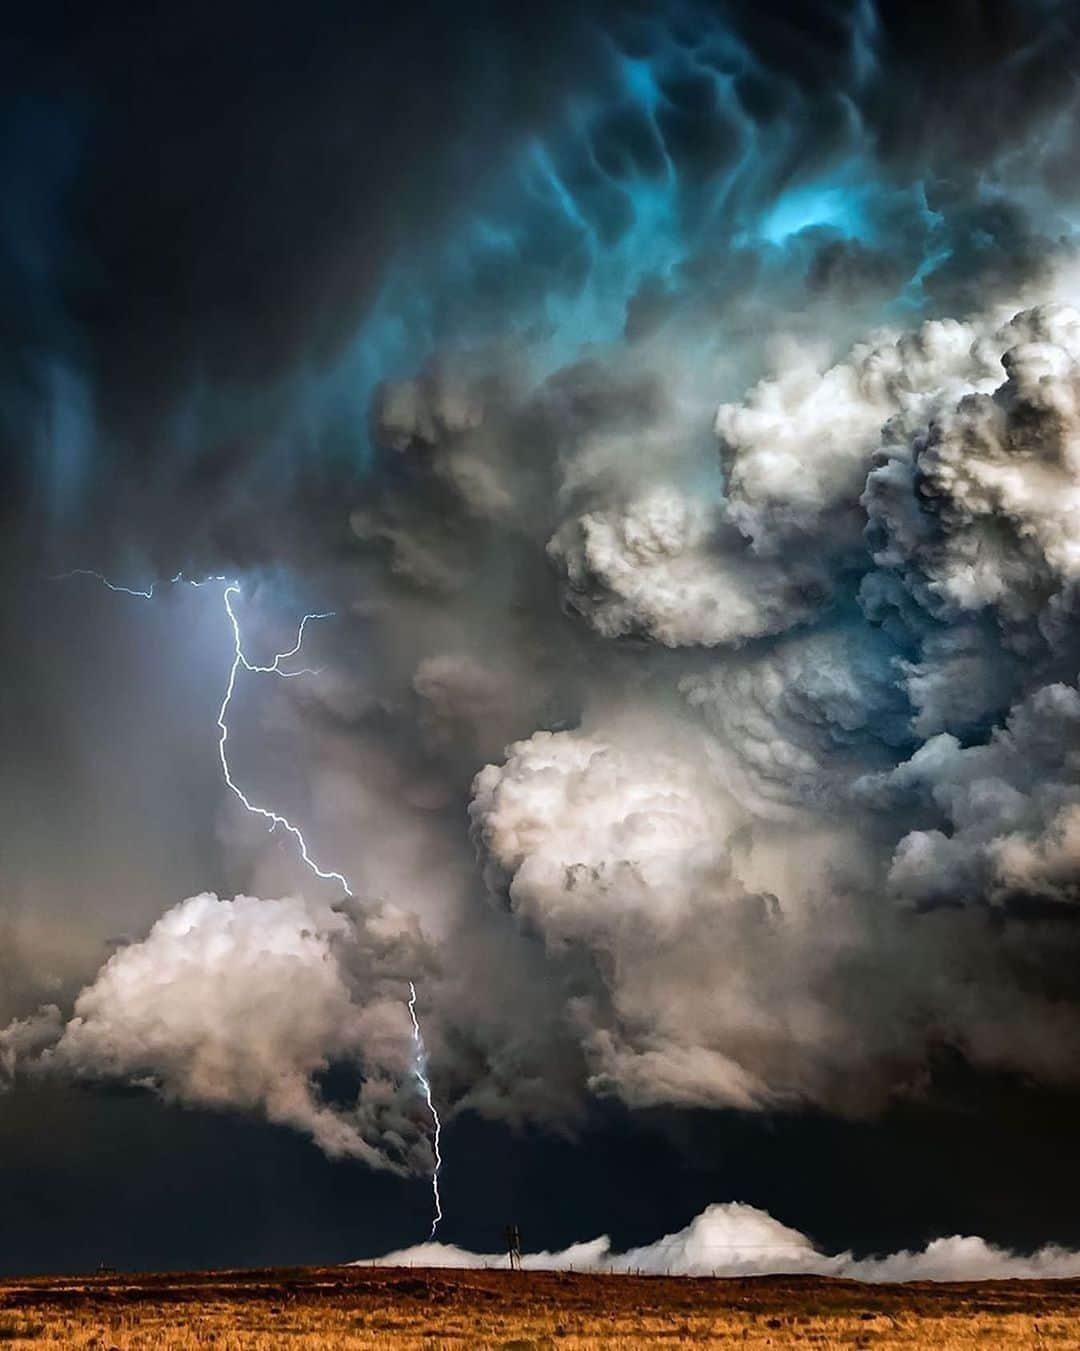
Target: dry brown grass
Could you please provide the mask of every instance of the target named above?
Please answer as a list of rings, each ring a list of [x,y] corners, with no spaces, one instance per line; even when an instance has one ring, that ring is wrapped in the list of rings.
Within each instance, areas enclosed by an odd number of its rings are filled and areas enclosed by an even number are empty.
[[[616,1351],[637,1347],[729,1347],[755,1351],[767,1347],[911,1349],[1080,1348],[1080,1281],[878,1286],[811,1278],[783,1277],[736,1280],[704,1280],[485,1271],[322,1268],[301,1270],[13,1279],[0,1281],[0,1351],[9,1346],[90,1351],[195,1351],[269,1351],[310,1348],[320,1351],[457,1351],[473,1347],[528,1351]]]

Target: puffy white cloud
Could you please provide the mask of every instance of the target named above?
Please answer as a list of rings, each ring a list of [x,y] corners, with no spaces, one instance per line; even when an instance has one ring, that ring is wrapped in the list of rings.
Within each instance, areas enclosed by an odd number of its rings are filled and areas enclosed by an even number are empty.
[[[987,742],[965,747],[951,734],[940,734],[926,741],[911,758],[885,773],[860,779],[853,788],[858,798],[888,812],[913,801],[936,813],[942,825],[908,831],[897,843],[889,873],[890,886],[900,896],[915,903],[949,900],[967,903],[1004,903],[1017,897],[1075,901],[1080,860],[1075,822],[1080,806],[1080,786],[1076,775],[1080,745],[1080,693],[1072,686],[1057,684],[1039,688],[1012,709],[1004,727],[993,731]]]
[[[842,892],[829,899],[830,868],[850,844],[844,835],[783,827],[781,834],[754,841],[746,813],[725,787],[702,740],[679,739],[674,723],[636,722],[587,733],[541,733],[510,747],[505,764],[488,766],[477,776],[470,813],[493,893],[505,897],[520,924],[544,937],[552,975],[564,984],[565,1018],[584,1054],[591,1091],[619,1096],[632,1106],[671,1103],[752,1108],[800,1098],[836,1103],[853,1089],[852,1067],[872,1057],[876,1044],[860,1031],[856,944],[858,927]],[[872,1075],[863,1074],[858,1092],[873,1093]],[[837,962],[849,967],[844,983],[835,984]],[[783,884],[784,902],[769,893]]]
[[[950,1236],[931,1241],[924,1249],[858,1259],[849,1252],[832,1255],[820,1251],[805,1234],[778,1221],[761,1209],[735,1202],[708,1205],[687,1227],[640,1247],[614,1253],[608,1236],[580,1242],[560,1251],[523,1254],[522,1265],[527,1270],[619,1272],[682,1276],[743,1276],[792,1273],[820,1275],[875,1282],[1062,1278],[1080,1276],[1080,1253],[1050,1244],[1028,1255],[1017,1254],[974,1236]],[[425,1243],[356,1265],[416,1266],[456,1268],[505,1267],[506,1254],[479,1254],[452,1245]]]
[[[974,392],[991,392],[1001,379],[1001,351],[1018,336],[1016,327],[995,333],[991,325],[934,319],[909,334],[884,333],[855,347],[847,359],[821,371],[814,348],[787,344],[780,374],[759,381],[740,401],[721,404],[713,419],[724,474],[723,491],[714,491],[668,456],[668,472],[656,472],[665,455],[654,453],[645,489],[626,491],[627,471],[598,478],[595,462],[607,463],[612,447],[585,442],[562,466],[565,483],[579,484],[589,463],[590,508],[566,519],[547,547],[565,574],[567,602],[605,636],[639,635],[672,646],[736,644],[783,631],[814,616],[831,596],[838,576],[860,549],[865,516],[860,504],[869,472],[890,446],[905,454],[912,439],[941,411]],[[638,433],[647,446],[657,441],[656,427],[650,423]],[[676,420],[668,434],[690,438],[689,428]]]
[[[425,1163],[424,1123],[411,1073],[411,1026],[401,998],[405,985],[386,957],[396,946],[395,922],[376,917],[370,929],[358,928],[347,915],[300,898],[265,900],[241,895],[227,901],[205,893],[182,902],[160,918],[143,940],[118,949],[75,1000],[73,1016],[64,1023],[56,1009],[44,1010],[37,1020],[13,1024],[2,1033],[5,1058],[35,1056],[30,1068],[94,1079],[118,1079],[147,1087],[167,1100],[191,1106],[261,1112],[270,1121],[305,1132],[328,1156],[361,1158],[373,1166],[399,1170]],[[323,1097],[319,1079],[335,1062],[351,1065],[365,1077],[353,1100],[341,1103]],[[358,988],[357,965],[365,965],[366,988]],[[368,959],[358,961],[358,949],[367,946]]]
[[[753,557],[745,543],[728,524],[721,509],[669,485],[664,484],[622,506],[589,511],[566,522],[548,543],[548,552],[566,572],[566,601],[604,637],[645,636],[669,647],[728,644],[780,631],[815,612],[827,592],[826,573],[810,562],[780,570]]]
[[[0,1088],[10,1085],[22,1063],[28,1061],[32,1063],[41,1052],[55,1043],[63,1030],[63,1019],[59,1008],[54,1005],[46,1005],[28,1017],[14,1020],[0,1030]]]
[[[510,747],[504,766],[489,765],[477,776],[470,812],[476,836],[485,851],[489,884],[505,893],[518,920],[542,935],[551,955],[572,962],[575,950],[594,953],[599,983],[568,998],[567,1014],[585,1052],[593,1091],[618,1094],[631,1103],[671,1101],[752,1105],[771,1096],[764,1082],[716,1041],[740,1018],[750,1021],[742,999],[743,973],[702,999],[702,966],[717,956],[717,947],[746,923],[767,922],[767,915],[746,917],[746,899],[734,875],[727,841],[742,819],[734,803],[693,756],[656,750],[643,735],[633,751],[617,741],[575,733],[541,733]]]
[[[975,327],[950,320],[925,322],[917,331],[900,335],[886,334],[854,348],[849,358],[822,372],[814,361],[814,351],[788,346],[782,372],[755,385],[740,402],[721,404],[714,422],[728,479],[729,517],[760,551],[770,551],[793,532],[819,533],[825,514],[856,506],[872,456],[882,441],[905,440],[939,402],[988,384],[997,370]]]
[[[991,390],[974,391],[938,406],[922,432],[889,447],[885,461],[868,475],[864,500],[870,523],[874,560],[880,567],[896,569],[919,604],[946,621],[989,608],[1007,625],[1038,620],[1044,637],[1054,638],[1069,614],[1080,563],[1080,315],[1069,307],[1050,304],[1021,313],[995,335],[1006,377]]]
[[[808,1101],[839,1111],[872,1111],[900,1084],[918,1082],[930,1046],[945,1041],[978,1062],[1074,1082],[1075,1058],[1068,1049],[1080,1028],[1075,1009],[1030,985],[1029,971],[1059,961],[1060,930],[998,932],[982,904],[958,910],[955,904],[1019,894],[1066,897],[1075,822],[1047,809],[1066,791],[1059,777],[1072,755],[1061,729],[1077,698],[1069,689],[1044,692],[987,746],[965,748],[948,734],[934,738],[898,767],[857,778],[870,760],[866,727],[880,717],[875,682],[836,681],[829,665],[846,647],[790,640],[730,689],[714,678],[689,688],[704,694],[713,735],[689,743],[666,717],[616,722],[584,732],[534,735],[476,776],[471,816],[492,892],[505,900],[524,931],[541,935],[547,952],[548,996],[562,990],[563,1022],[581,1049],[589,1091],[640,1107],[665,1103],[755,1109]],[[934,810],[950,823],[951,834],[909,826]],[[886,763],[895,752],[878,740],[875,754]],[[894,905],[898,896],[916,904],[916,913]],[[945,911],[924,908],[938,899],[951,902]]]
[[[894,1282],[929,1280],[934,1281],[957,1281],[1068,1278],[1080,1274],[1080,1253],[1054,1244],[1047,1244],[1028,1254],[1019,1254],[990,1243],[978,1236],[954,1235],[933,1240],[923,1250],[904,1250],[884,1256],[853,1260],[845,1254],[838,1274],[860,1280]]]
[[[681,756],[647,749],[632,752],[608,741],[576,733],[539,733],[510,747],[505,765],[487,765],[476,778],[470,816],[488,858],[508,880],[510,903],[519,915],[540,927],[551,942],[588,936],[629,918],[647,938],[680,922],[697,897],[726,881],[731,871],[725,841],[740,818],[734,804],[706,775],[702,767]]]

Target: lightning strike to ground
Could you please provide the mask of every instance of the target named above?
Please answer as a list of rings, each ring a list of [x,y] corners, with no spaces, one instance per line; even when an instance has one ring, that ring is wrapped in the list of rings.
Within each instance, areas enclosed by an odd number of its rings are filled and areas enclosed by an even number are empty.
[[[323,868],[312,858],[302,831],[284,815],[252,801],[239,786],[233,777],[226,749],[229,735],[228,714],[240,669],[256,674],[273,674],[286,679],[317,672],[307,669],[283,671],[280,664],[300,652],[308,622],[334,617],[334,612],[305,613],[300,622],[294,646],[276,655],[268,666],[254,663],[244,654],[240,624],[232,603],[234,597],[242,594],[239,582],[217,575],[194,581],[177,572],[168,585],[182,583],[198,588],[214,583],[224,583],[222,598],[233,636],[234,654],[216,723],[219,730],[218,749],[224,783],[248,813],[269,821],[271,831],[280,827],[294,838],[303,864],[320,880],[337,883],[348,898],[356,898],[351,884],[341,872]],[[431,1178],[434,1214],[429,1237],[433,1238],[443,1217],[439,1184],[442,1161],[440,1149],[441,1125],[427,1073],[427,1052],[415,1008],[417,996],[415,984],[410,980],[408,1006],[414,1047],[414,1077],[422,1093],[433,1124],[433,1151],[434,1165]],[[158,583],[144,590],[117,585],[97,571],[81,568],[69,570],[50,579],[58,582],[77,576],[90,576],[115,593],[151,600]]]
[[[432,1175],[434,1214],[429,1239],[433,1239],[438,1225],[442,1218],[439,1178],[442,1163],[440,1150],[441,1122],[433,1100],[429,1081],[427,1077],[427,1053],[415,1008],[417,996],[414,983],[409,981],[410,995],[408,1007],[412,1023],[415,1054],[415,1075],[423,1091],[434,1125],[433,1140],[434,1169]]]

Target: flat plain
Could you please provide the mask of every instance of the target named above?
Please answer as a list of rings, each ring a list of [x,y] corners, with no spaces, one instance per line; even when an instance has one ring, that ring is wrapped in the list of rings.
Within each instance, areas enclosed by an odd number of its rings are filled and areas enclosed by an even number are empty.
[[[449,1348],[501,1348],[505,1351],[610,1351],[639,1347],[945,1348],[1080,1348],[1080,1280],[884,1285],[805,1277],[708,1279],[477,1270],[330,1267],[297,1269],[13,1278],[0,1279],[0,1344],[79,1351],[186,1351],[210,1347],[223,1351],[269,1351],[273,1348],[312,1348],[316,1351],[440,1351]]]

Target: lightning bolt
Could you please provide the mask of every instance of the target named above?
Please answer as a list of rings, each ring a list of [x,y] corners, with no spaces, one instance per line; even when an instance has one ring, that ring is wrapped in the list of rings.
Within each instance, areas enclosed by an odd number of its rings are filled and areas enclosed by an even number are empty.
[[[412,1023],[415,1054],[415,1076],[423,1092],[433,1123],[433,1146],[434,1166],[432,1176],[434,1214],[429,1239],[433,1239],[442,1216],[439,1180],[442,1163],[440,1150],[441,1122],[433,1100],[429,1081],[427,1077],[427,1055],[420,1025],[415,1010],[417,996],[414,983],[409,981],[410,994],[408,1008]]]
[[[240,623],[233,607],[233,599],[241,594],[240,583],[224,576],[212,576],[199,580],[186,578],[179,571],[167,584],[182,583],[197,588],[217,583],[223,584],[222,599],[233,637],[233,657],[216,722],[219,731],[218,750],[224,783],[247,811],[269,822],[271,831],[280,827],[294,838],[303,864],[319,879],[338,884],[346,896],[355,899],[355,893],[349,881],[341,872],[321,867],[313,858],[301,829],[279,812],[253,802],[234,779],[227,754],[229,732],[228,715],[240,670],[255,674],[273,674],[286,679],[317,673],[306,668],[293,671],[282,671],[281,663],[300,653],[307,623],[334,617],[334,612],[317,612],[306,614],[301,619],[294,644],[291,648],[275,655],[270,665],[260,665],[249,660],[244,651]],[[439,1186],[442,1163],[440,1148],[441,1124],[427,1074],[427,1052],[415,1008],[417,996],[415,984],[410,980],[408,1007],[412,1028],[414,1055],[413,1075],[420,1089],[433,1123],[433,1149],[434,1165],[431,1178],[434,1214],[429,1238],[433,1238],[443,1217]],[[143,590],[115,584],[95,570],[79,568],[55,576],[49,580],[61,581],[78,576],[92,577],[114,593],[151,600],[158,583]]]
[[[321,868],[310,855],[306,841],[301,830],[281,814],[251,801],[233,778],[226,749],[229,733],[227,715],[235,690],[237,676],[241,668],[250,672],[286,674],[280,671],[280,661],[299,652],[305,626],[309,620],[330,617],[331,613],[305,615],[301,622],[295,646],[287,652],[278,654],[271,665],[260,667],[249,661],[243,651],[240,625],[232,605],[232,598],[240,593],[240,585],[233,581],[226,584],[223,591],[223,600],[234,638],[234,655],[217,721],[220,734],[218,743],[219,755],[224,780],[227,786],[248,812],[269,821],[272,829],[281,827],[293,836],[298,846],[300,857],[308,869],[321,880],[337,882],[346,895],[352,898],[355,894],[347,878],[339,872]]]
[[[102,574],[93,570],[78,568],[53,576],[48,580],[55,581],[63,581],[78,576],[86,576],[96,579],[113,592],[146,599],[152,599],[156,584],[151,584],[149,590],[144,591],[113,584]],[[170,584],[182,579],[178,573]]]

